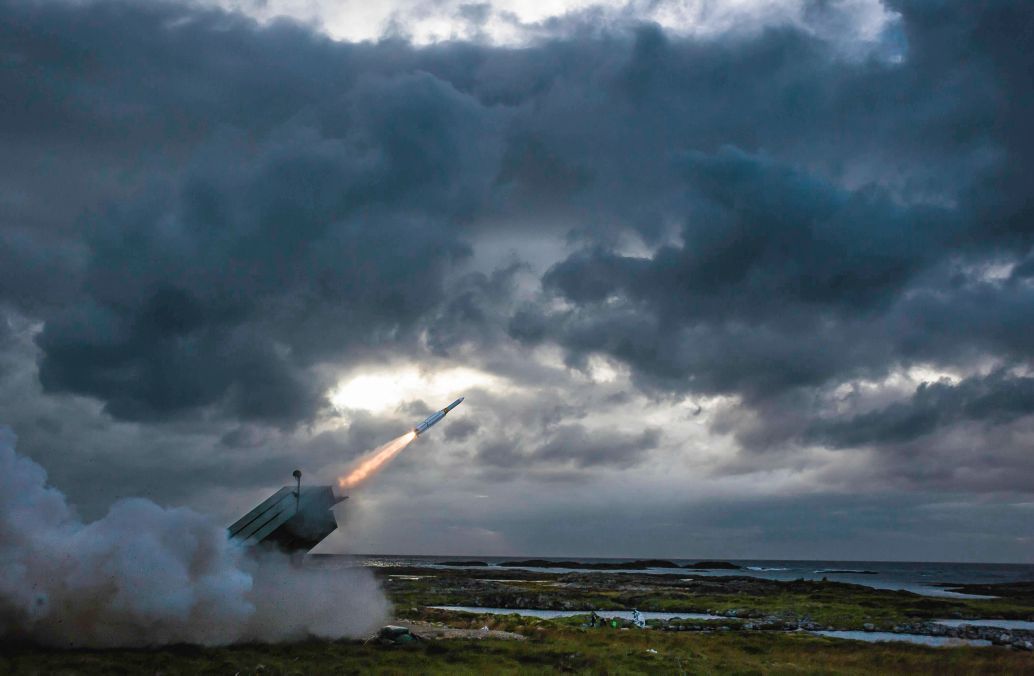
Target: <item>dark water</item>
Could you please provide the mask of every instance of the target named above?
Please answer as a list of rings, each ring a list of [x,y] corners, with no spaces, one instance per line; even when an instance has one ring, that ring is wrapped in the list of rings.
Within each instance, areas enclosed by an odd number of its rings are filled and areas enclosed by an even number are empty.
[[[549,619],[561,617],[571,617],[579,615],[586,615],[589,611],[581,610],[571,611],[540,609],[518,609],[471,606],[429,606],[437,609],[480,614],[497,614],[504,615],[515,614],[523,616]],[[715,620],[728,620],[723,616],[703,613],[681,612],[666,612],[638,611],[643,620],[658,619],[669,620],[677,618],[684,619]],[[633,611],[611,610],[596,610],[596,615],[605,618],[618,618],[630,620],[634,619]]]
[[[999,564],[918,562],[746,560],[725,559],[740,566],[742,570],[686,570],[686,575],[706,575],[717,576],[744,575],[773,580],[827,579],[886,589],[901,589],[930,596],[962,596],[938,587],[938,583],[961,583],[984,584],[1027,581],[1034,581],[1034,564]],[[348,557],[350,561],[368,566],[393,566],[438,567],[442,562],[460,560],[479,560],[494,566],[505,561],[526,559],[531,557],[442,557],[365,555]],[[635,559],[563,557],[533,557],[556,561],[571,560],[588,563],[618,563]],[[677,574],[679,570],[668,568],[651,568],[629,572],[661,574]],[[528,568],[544,572],[571,572],[565,568]],[[693,563],[701,559],[666,559],[680,565]]]

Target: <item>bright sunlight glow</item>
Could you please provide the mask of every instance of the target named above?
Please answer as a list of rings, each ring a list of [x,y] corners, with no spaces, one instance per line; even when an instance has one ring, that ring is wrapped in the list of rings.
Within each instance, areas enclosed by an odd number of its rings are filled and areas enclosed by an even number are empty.
[[[337,411],[362,410],[376,413],[391,411],[407,401],[420,400],[428,404],[430,410],[436,410],[475,387],[500,387],[500,378],[471,368],[458,367],[432,371],[420,369],[414,366],[405,366],[400,368],[365,372],[343,381],[330,393],[330,401]]]

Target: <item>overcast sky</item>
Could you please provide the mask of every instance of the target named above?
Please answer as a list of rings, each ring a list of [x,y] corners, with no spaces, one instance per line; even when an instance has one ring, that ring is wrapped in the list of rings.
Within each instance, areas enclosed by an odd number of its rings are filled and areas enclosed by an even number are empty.
[[[825,0],[464,2],[251,0],[156,2],[0,0],[0,420],[89,519],[123,496],[193,507],[227,524],[302,468],[307,482],[332,481],[360,456],[460,395],[467,401],[352,497],[324,551],[364,553],[1034,561],[1034,87],[1034,11],[1027,2]]]

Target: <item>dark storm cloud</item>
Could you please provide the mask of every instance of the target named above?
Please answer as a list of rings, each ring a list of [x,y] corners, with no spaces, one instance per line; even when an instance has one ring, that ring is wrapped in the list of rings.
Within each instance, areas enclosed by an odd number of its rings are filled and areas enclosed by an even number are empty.
[[[945,426],[974,421],[982,421],[989,425],[1001,425],[1034,412],[1034,378],[1014,376],[998,371],[987,376],[969,378],[954,385],[948,382],[922,383],[908,402],[892,404],[882,409],[850,418],[816,425],[808,434],[813,438],[834,447],[853,447],[866,445],[908,442],[932,433]]]
[[[594,354],[614,357],[649,395],[726,394],[738,398],[751,422],[727,426],[749,449],[801,438],[828,413],[815,401],[854,377],[876,379],[914,364],[966,367],[983,359],[1021,367],[1033,357],[1029,274],[1033,226],[1026,186],[1032,169],[1031,12],[1022,2],[898,4],[901,20],[869,54],[843,53],[834,41],[792,27],[704,39],[677,37],[651,25],[587,29],[592,14],[521,50],[455,43],[419,49],[397,39],[374,44],[337,44],[287,22],[261,27],[235,15],[168,4],[6,2],[0,3],[0,127],[7,153],[0,165],[0,300],[39,322],[39,379],[47,393],[92,397],[116,419],[152,423],[202,418],[221,421],[222,449],[263,448],[267,424],[286,429],[318,418],[329,383],[320,369],[395,355],[457,357],[517,375],[531,367],[500,363],[502,347],[560,345],[569,366],[585,369]],[[530,437],[483,446],[476,459],[491,467],[526,461],[577,468],[631,466],[661,442],[656,432],[604,438],[572,421],[577,404]],[[477,245],[495,235],[569,242],[546,262],[539,297],[514,308],[533,265],[520,261],[478,269]],[[979,395],[900,404],[908,421],[930,407],[965,413]],[[859,443],[880,443],[896,423],[861,418]],[[1015,265],[1005,278],[987,278],[987,265]],[[841,445],[844,433],[824,432],[823,443]]]
[[[517,468],[560,467],[571,465],[577,468],[600,467],[630,467],[640,463],[646,453],[657,447],[661,439],[661,430],[650,427],[635,435],[607,430],[590,431],[582,424],[567,424],[549,428],[541,445],[529,451],[525,450],[528,441],[503,437],[485,444],[479,451],[478,460],[488,467]]]
[[[200,138],[186,167],[155,187],[143,186],[132,199],[83,216],[80,227],[90,254],[83,273],[82,298],[50,315],[38,342],[43,350],[40,379],[50,392],[70,391],[100,398],[114,417],[136,420],[158,419],[219,404],[228,416],[286,423],[313,417],[325,385],[306,371],[312,364],[375,344],[409,342],[423,311],[441,300],[443,269],[468,251],[452,224],[465,219],[484,192],[481,168],[492,157],[491,113],[441,80],[416,72],[356,77],[346,85],[337,75],[299,74],[300,59],[349,70],[346,53],[290,26],[261,31],[246,22],[164,6],[149,11],[105,4],[95,8],[15,6],[7,30],[13,55],[37,59],[46,71],[20,88],[27,105],[52,106],[56,135],[79,123],[85,128],[151,125],[176,142],[195,135]],[[247,57],[295,40],[302,51],[289,54],[295,69]],[[84,69],[87,75],[61,97],[25,92],[43,80],[53,85]],[[106,19],[118,20],[133,38],[129,42],[108,40]],[[13,126],[43,126],[49,115],[26,109]],[[46,32],[57,32],[64,51],[43,44]],[[175,147],[148,148],[141,138],[143,155],[175,153]],[[14,297],[32,299],[34,292],[11,285]],[[68,272],[53,264],[47,276],[61,279]],[[81,12],[94,20],[83,26],[71,18]],[[180,49],[192,55],[188,65],[179,60]],[[197,57],[215,51],[228,59]],[[465,145],[467,134],[483,141]]]
[[[961,361],[972,355],[993,355],[1007,362],[1028,363],[1034,350],[1034,286],[1020,274],[1001,280],[987,279],[982,272],[952,270],[950,265],[947,270],[917,284],[895,307],[887,318],[888,327],[893,327],[902,354],[915,359],[927,357],[946,362]]]
[[[559,308],[529,304],[512,317],[510,335],[528,344],[556,341],[567,349],[569,364],[581,367],[590,354],[606,353],[631,366],[638,382],[650,390],[738,395],[755,411],[750,427],[740,424],[739,440],[761,449],[793,437],[819,409],[813,399],[837,384],[855,378],[879,379],[891,371],[916,363],[963,364],[990,357],[1026,365],[1034,355],[1027,328],[1030,291],[1019,265],[1008,283],[983,278],[988,265],[1021,262],[1032,246],[1028,201],[1012,177],[1027,174],[1032,127],[1016,115],[1032,108],[1030,88],[1015,85],[1031,67],[1031,52],[1022,48],[1033,15],[1012,2],[934,12],[921,5],[900,4],[908,48],[903,62],[838,63],[817,44],[775,32],[736,52],[738,58],[770,50],[750,75],[735,70],[736,60],[721,62],[722,49],[708,50],[712,84],[728,78],[757,99],[738,107],[721,98],[728,119],[707,119],[711,96],[685,115],[702,126],[689,151],[660,153],[683,188],[684,201],[672,204],[679,222],[675,242],[646,255],[627,255],[602,243],[590,246],[554,266],[543,278],[545,292],[567,302]],[[652,86],[659,77],[670,105],[653,108],[670,114],[695,60],[672,58],[683,47],[644,31],[630,57],[629,101],[650,100],[662,90]],[[753,117],[749,134],[741,128],[740,110]],[[712,149],[718,137],[734,146]],[[726,93],[716,84],[710,94]]]
[[[488,345],[504,339],[510,300],[514,293],[518,276],[527,271],[524,264],[512,263],[489,274],[473,273],[462,276],[448,288],[445,299],[428,317],[426,343],[433,354],[447,356],[458,348],[468,345]]]
[[[445,438],[450,441],[462,442],[478,432],[480,427],[476,422],[470,420],[464,419],[451,424],[444,432]]]
[[[640,463],[641,456],[657,446],[661,438],[661,431],[656,428],[648,428],[636,435],[630,435],[611,432],[598,432],[590,434],[582,425],[565,425],[555,430],[542,446],[532,453],[533,459],[553,464],[562,464],[570,462],[580,467],[601,466],[630,467]]]
[[[513,336],[530,341],[556,336],[574,353],[609,352],[671,388],[710,392],[737,392],[751,397],[796,386],[815,385],[854,367],[881,367],[884,354],[848,339],[857,325],[880,315],[914,273],[936,257],[941,246],[953,237],[954,217],[940,209],[897,206],[883,190],[871,188],[850,192],[764,159],[726,148],[713,157],[696,154],[678,163],[705,202],[682,229],[680,246],[663,246],[650,258],[632,257],[597,248],[573,256],[549,270],[543,280],[546,290],[573,302],[573,309],[537,316],[534,307],[516,315],[510,329]]]

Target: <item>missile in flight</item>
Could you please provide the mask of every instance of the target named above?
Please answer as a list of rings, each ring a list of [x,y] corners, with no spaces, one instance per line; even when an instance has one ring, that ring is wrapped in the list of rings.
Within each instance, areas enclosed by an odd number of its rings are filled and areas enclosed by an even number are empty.
[[[432,414],[414,428],[413,431],[418,436],[423,433],[436,424],[442,419],[454,408],[464,401],[465,397],[461,397],[456,400],[444,408]]]

